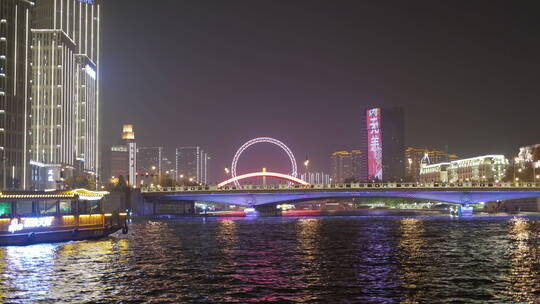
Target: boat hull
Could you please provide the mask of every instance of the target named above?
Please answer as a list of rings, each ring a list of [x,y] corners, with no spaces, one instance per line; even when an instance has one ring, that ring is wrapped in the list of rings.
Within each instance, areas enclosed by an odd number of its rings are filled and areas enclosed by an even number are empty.
[[[106,228],[103,227],[99,228],[65,230],[55,231],[46,231],[32,232],[9,234],[0,235],[0,246],[27,245],[41,243],[50,243],[71,241],[93,239],[103,238],[122,229],[122,227],[114,227]]]

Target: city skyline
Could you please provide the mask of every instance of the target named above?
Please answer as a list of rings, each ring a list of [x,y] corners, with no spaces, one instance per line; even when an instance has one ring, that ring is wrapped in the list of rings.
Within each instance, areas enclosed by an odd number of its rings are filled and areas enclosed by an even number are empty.
[[[213,156],[213,175],[219,175],[242,143],[254,137],[269,136],[285,141],[298,157],[308,155],[314,166],[327,171],[329,155],[334,151],[358,149],[361,109],[370,106],[403,106],[405,110],[405,145],[444,149],[464,157],[488,154],[514,154],[518,147],[538,142],[534,120],[540,106],[535,101],[540,93],[535,85],[539,44],[521,33],[538,34],[539,28],[527,6],[518,4],[508,11],[503,2],[475,2],[432,3],[418,2],[382,6],[344,1],[337,4],[319,1],[287,3],[229,1],[205,3],[193,1],[163,1],[153,4],[154,10],[146,10],[146,1],[120,1],[108,2],[104,11],[103,60],[107,69],[103,71],[103,130],[116,130],[124,123],[133,123],[139,130],[139,142],[146,146],[164,146],[170,158],[175,146],[194,145],[205,147]],[[266,165],[263,160],[245,163],[254,168]],[[107,147],[114,140],[107,133],[103,139]],[[280,152],[270,152],[263,152],[277,160]],[[257,26],[243,27],[256,19]],[[520,125],[519,137],[512,129]],[[284,161],[282,167],[274,170],[288,170]],[[150,103],[155,107],[150,111],[145,110]],[[145,75],[139,78],[124,75]],[[125,49],[135,50],[126,55]],[[137,37],[146,38],[142,44]]]

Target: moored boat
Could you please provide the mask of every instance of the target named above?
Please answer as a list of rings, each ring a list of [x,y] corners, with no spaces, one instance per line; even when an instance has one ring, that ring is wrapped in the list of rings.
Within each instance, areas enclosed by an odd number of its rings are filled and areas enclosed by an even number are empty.
[[[91,191],[84,189],[74,189],[76,190],[44,191],[17,191],[0,193],[0,246],[13,245],[24,245],[36,243],[90,239],[104,237],[120,230],[127,234],[127,213],[118,211],[103,213],[102,198],[109,193],[105,191]]]

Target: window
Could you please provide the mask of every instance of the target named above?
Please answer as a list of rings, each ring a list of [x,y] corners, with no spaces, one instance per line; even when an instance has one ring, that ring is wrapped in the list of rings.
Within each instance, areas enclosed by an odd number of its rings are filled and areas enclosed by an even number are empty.
[[[100,207],[99,205],[100,201],[88,201],[88,204],[90,209],[90,213],[99,213],[100,211]]]
[[[81,214],[85,214],[89,212],[88,207],[87,201],[81,201],[83,200],[79,201],[78,202],[78,213]]]
[[[48,214],[55,214],[57,211],[57,207],[56,209],[57,203],[57,201],[40,201],[39,204],[39,214],[43,215]]]
[[[19,201],[17,202],[16,203],[16,211],[17,215],[22,216],[31,216],[33,212],[33,202],[31,201]]]
[[[60,201],[59,206],[59,212],[63,214],[67,214],[72,213],[72,202],[70,201]]]
[[[11,203],[12,202],[0,202],[0,217],[4,218],[7,217],[11,217],[12,210]]]

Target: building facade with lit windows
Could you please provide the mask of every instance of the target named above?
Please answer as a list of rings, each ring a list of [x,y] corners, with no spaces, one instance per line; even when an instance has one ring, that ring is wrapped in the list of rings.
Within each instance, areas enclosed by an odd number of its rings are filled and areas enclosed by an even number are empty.
[[[362,171],[361,176],[361,181],[400,181],[404,180],[405,173],[404,160],[404,112],[402,107],[382,108],[375,107],[362,110],[360,122],[361,128],[360,136],[361,166]]]
[[[333,153],[330,158],[331,174],[332,182],[337,183],[343,183],[347,181],[356,181],[360,180],[361,172],[361,160],[362,152],[359,150],[353,150],[351,151],[337,151]]]
[[[121,176],[125,179],[128,184],[132,186],[137,185],[137,146],[135,140],[135,134],[133,129],[133,125],[123,125],[121,139],[122,137],[122,143],[111,147],[110,152],[110,163],[111,177],[117,178]]]
[[[176,180],[180,182],[185,181],[194,182],[202,184],[208,184],[208,172],[210,157],[203,149],[197,146],[190,146],[188,147],[180,147],[176,149]]]
[[[451,161],[451,162],[428,165],[421,165],[420,174],[420,182],[440,182],[444,183],[469,182],[498,182],[503,179],[509,166],[509,161],[504,155],[486,155],[477,157]]]
[[[74,175],[85,175],[96,179],[99,171],[99,127],[100,15],[100,2],[88,0],[40,0],[35,3],[33,10],[31,46],[32,66],[31,72],[32,80],[30,138],[29,153],[31,169],[31,188],[37,189],[50,188],[57,188],[59,181]]]
[[[458,156],[454,154],[449,154],[448,152],[440,150],[433,150],[425,148],[411,147],[407,147],[405,150],[405,176],[407,181],[411,181],[416,182],[420,180],[420,168],[422,164],[425,165],[443,163],[453,161],[458,159]]]
[[[27,166],[28,160],[28,119],[30,108],[30,82],[32,53],[30,49],[31,33],[31,26],[33,1],[19,0],[1,0],[0,11],[0,189],[26,189],[28,182]]]

